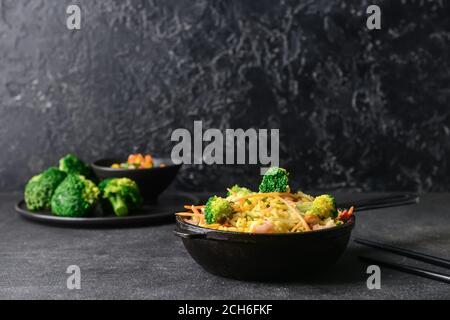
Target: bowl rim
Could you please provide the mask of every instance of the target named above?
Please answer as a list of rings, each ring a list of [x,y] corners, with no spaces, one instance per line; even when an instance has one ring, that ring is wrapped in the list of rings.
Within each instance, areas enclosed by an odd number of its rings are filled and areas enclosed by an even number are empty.
[[[154,160],[161,160],[167,165],[163,167],[158,167],[142,169],[132,169],[118,168],[114,168],[103,166],[98,164],[98,162],[105,161],[112,161],[116,160],[118,161],[122,161],[123,157],[109,157],[107,158],[101,158],[91,162],[91,165],[94,169],[99,170],[110,172],[120,173],[141,172],[153,172],[156,170],[163,170],[169,168],[176,167],[180,167],[183,165],[181,164],[175,164],[170,158],[164,157],[153,157]]]
[[[260,233],[242,232],[211,229],[190,224],[180,217],[176,216],[176,223],[178,228],[194,233],[192,234],[205,235],[209,239],[226,240],[223,238],[228,236],[235,237],[252,239],[261,238],[293,238],[291,237],[299,238],[323,235],[334,235],[337,231],[346,232],[351,232],[355,225],[356,221],[355,215],[351,215],[353,216],[346,222],[341,225],[323,229],[304,232],[269,233]]]

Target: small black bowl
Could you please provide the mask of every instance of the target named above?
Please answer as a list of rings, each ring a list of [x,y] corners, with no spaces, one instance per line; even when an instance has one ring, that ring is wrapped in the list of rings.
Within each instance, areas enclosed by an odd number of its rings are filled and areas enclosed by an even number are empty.
[[[355,216],[342,225],[326,229],[301,233],[260,234],[222,231],[204,228],[189,224],[178,216],[176,221],[177,226],[173,233],[182,238],[185,247],[194,260],[207,271],[215,275],[242,280],[262,280],[266,281],[273,280],[301,279],[325,270],[333,265],[344,252],[348,244],[355,221]]]
[[[155,158],[153,159],[155,167],[148,169],[121,169],[111,168],[111,164],[126,162],[126,159],[116,158],[111,158],[107,159],[101,159],[93,162],[92,167],[95,173],[100,180],[111,178],[121,178],[125,177],[133,180],[138,184],[145,203],[155,203],[158,197],[172,182],[175,178],[181,166],[173,163],[170,159],[160,158]],[[166,165],[163,167],[158,167],[162,163]]]

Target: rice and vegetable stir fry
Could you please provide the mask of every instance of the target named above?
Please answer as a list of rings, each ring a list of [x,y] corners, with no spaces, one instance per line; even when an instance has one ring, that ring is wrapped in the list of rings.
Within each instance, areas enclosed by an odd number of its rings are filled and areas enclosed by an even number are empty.
[[[247,188],[236,185],[229,189],[226,197],[212,196],[204,206],[186,205],[185,209],[189,211],[176,213],[178,216],[184,218],[186,222],[206,228],[228,231],[256,233],[273,233],[304,232],[333,227],[345,223],[353,215],[353,207],[347,210],[337,210],[334,198],[327,194],[314,197],[301,192],[291,192],[288,183],[288,173],[284,168],[273,167],[266,172],[259,187],[259,192],[254,192]]]

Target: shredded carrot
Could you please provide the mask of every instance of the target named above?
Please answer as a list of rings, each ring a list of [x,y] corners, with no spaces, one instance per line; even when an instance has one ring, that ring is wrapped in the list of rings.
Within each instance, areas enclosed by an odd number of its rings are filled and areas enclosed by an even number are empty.
[[[178,216],[184,216],[189,217],[197,215],[195,213],[187,212],[177,212],[179,213],[174,213]]]
[[[353,205],[348,211],[348,215],[351,216],[353,213],[354,209]]]
[[[192,211],[196,214],[200,215],[200,213],[194,205],[192,205],[191,208]]]
[[[191,209],[193,208],[200,209],[205,207],[205,205],[196,205],[198,206],[190,205],[184,205],[183,207],[186,209]]]

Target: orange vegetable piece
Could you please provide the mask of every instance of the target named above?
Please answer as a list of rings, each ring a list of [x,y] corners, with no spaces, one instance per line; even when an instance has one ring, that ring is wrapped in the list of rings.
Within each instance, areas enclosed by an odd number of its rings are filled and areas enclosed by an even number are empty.
[[[128,156],[127,163],[135,168],[144,169],[152,168],[153,166],[153,160],[152,155],[148,154],[144,156],[144,155],[140,153],[138,154],[131,154]]]
[[[143,154],[137,154],[135,159],[134,163],[139,164],[141,164],[142,163],[144,159],[142,155]]]

